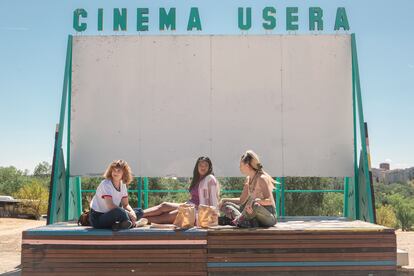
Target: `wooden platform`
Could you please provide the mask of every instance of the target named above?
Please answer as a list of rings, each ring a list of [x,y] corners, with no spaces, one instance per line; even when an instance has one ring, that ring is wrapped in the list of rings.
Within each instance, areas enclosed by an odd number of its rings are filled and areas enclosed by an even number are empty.
[[[237,229],[229,226],[210,229],[192,229],[184,231],[177,231],[166,229],[140,228],[115,232],[84,227],[69,223],[63,223],[33,229],[23,232],[22,253],[22,275],[182,275],[257,275],[293,275],[394,275],[396,267],[396,237],[393,229],[359,221],[350,221],[344,218],[322,217],[285,217],[274,227],[263,229]]]

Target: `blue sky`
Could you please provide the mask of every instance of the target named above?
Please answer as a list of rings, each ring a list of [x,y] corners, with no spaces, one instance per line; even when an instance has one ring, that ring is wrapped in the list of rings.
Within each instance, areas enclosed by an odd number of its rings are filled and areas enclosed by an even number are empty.
[[[116,34],[137,34],[135,27],[135,9],[139,7],[149,8],[149,31],[145,34],[160,34],[158,30],[158,7],[177,7],[177,29],[174,34],[188,34],[186,27],[190,7],[199,7],[203,30],[201,34],[240,34],[237,25],[237,7],[252,7],[253,15],[253,27],[247,34],[264,34],[261,17],[262,9],[267,6],[274,6],[277,10],[277,28],[270,33],[285,34],[285,10],[287,6],[299,7],[299,33],[310,33],[308,25],[308,8],[314,6],[321,7],[324,12],[324,31],[319,33],[334,33],[334,21],[337,7],[345,7],[352,32],[356,33],[365,118],[369,125],[369,129],[373,166],[377,167],[379,162],[388,161],[393,168],[414,166],[414,129],[413,125],[414,113],[414,23],[411,18],[414,13],[414,1],[384,1],[358,0],[338,1],[334,0],[316,1],[268,1],[263,0],[249,1],[220,1],[216,0],[204,1],[115,1],[91,0],[87,1],[15,0],[0,0],[0,166],[11,166],[32,171],[35,165],[43,160],[51,163],[53,147],[55,126],[58,121],[62,87],[67,35],[76,33],[72,28],[73,12],[76,8],[85,8],[88,12],[88,30],[83,34],[113,34],[111,12],[113,8],[128,8],[128,31]],[[104,8],[104,32],[97,32],[96,14],[98,8]]]

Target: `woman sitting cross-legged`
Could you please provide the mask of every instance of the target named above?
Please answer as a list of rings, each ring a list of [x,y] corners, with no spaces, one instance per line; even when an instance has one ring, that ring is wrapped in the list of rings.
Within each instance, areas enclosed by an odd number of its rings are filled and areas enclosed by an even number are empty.
[[[111,228],[114,230],[126,229],[134,227],[137,221],[141,218],[143,213],[142,209],[138,208],[133,209],[129,204],[127,186],[133,179],[130,167],[129,166],[126,161],[120,160],[112,162],[108,167],[104,175],[105,179],[100,183],[90,204],[91,211],[89,217],[91,225],[95,228]],[[123,207],[119,207],[121,203]]]
[[[216,207],[218,210],[219,196],[219,184],[214,176],[212,162],[208,157],[199,157],[196,162],[193,172],[193,176],[189,191],[191,199],[185,203],[194,205],[196,208],[201,204]],[[177,203],[164,202],[156,206],[144,210],[144,214],[143,217],[148,219],[149,222],[160,224],[172,224],[177,216],[178,208],[181,204]]]
[[[269,227],[275,225],[277,221],[275,214],[275,203],[272,192],[274,188],[274,181],[271,176],[264,172],[258,156],[253,151],[249,150],[241,157],[240,164],[240,171],[246,176],[246,180],[240,198],[223,198],[220,203],[220,209],[231,222],[230,224],[245,228],[254,227]]]

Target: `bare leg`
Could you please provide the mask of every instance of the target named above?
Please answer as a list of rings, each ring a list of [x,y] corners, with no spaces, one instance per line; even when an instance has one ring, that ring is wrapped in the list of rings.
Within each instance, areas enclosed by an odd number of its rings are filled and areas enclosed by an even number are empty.
[[[159,216],[163,214],[167,214],[171,212],[172,211],[177,210],[180,204],[176,203],[162,202],[164,203],[162,203],[158,205],[144,210],[144,213],[143,217],[148,218],[156,216]]]
[[[172,224],[177,216],[178,210],[174,210],[168,213],[164,213],[158,216],[154,216],[148,217],[147,218],[150,223],[165,224]]]

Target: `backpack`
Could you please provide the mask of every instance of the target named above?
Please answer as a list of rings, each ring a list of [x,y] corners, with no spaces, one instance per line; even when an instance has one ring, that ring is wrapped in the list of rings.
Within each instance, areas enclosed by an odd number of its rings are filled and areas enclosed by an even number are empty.
[[[91,225],[89,220],[90,212],[89,210],[84,210],[82,214],[80,216],[78,220],[78,225],[85,226],[89,226]]]

